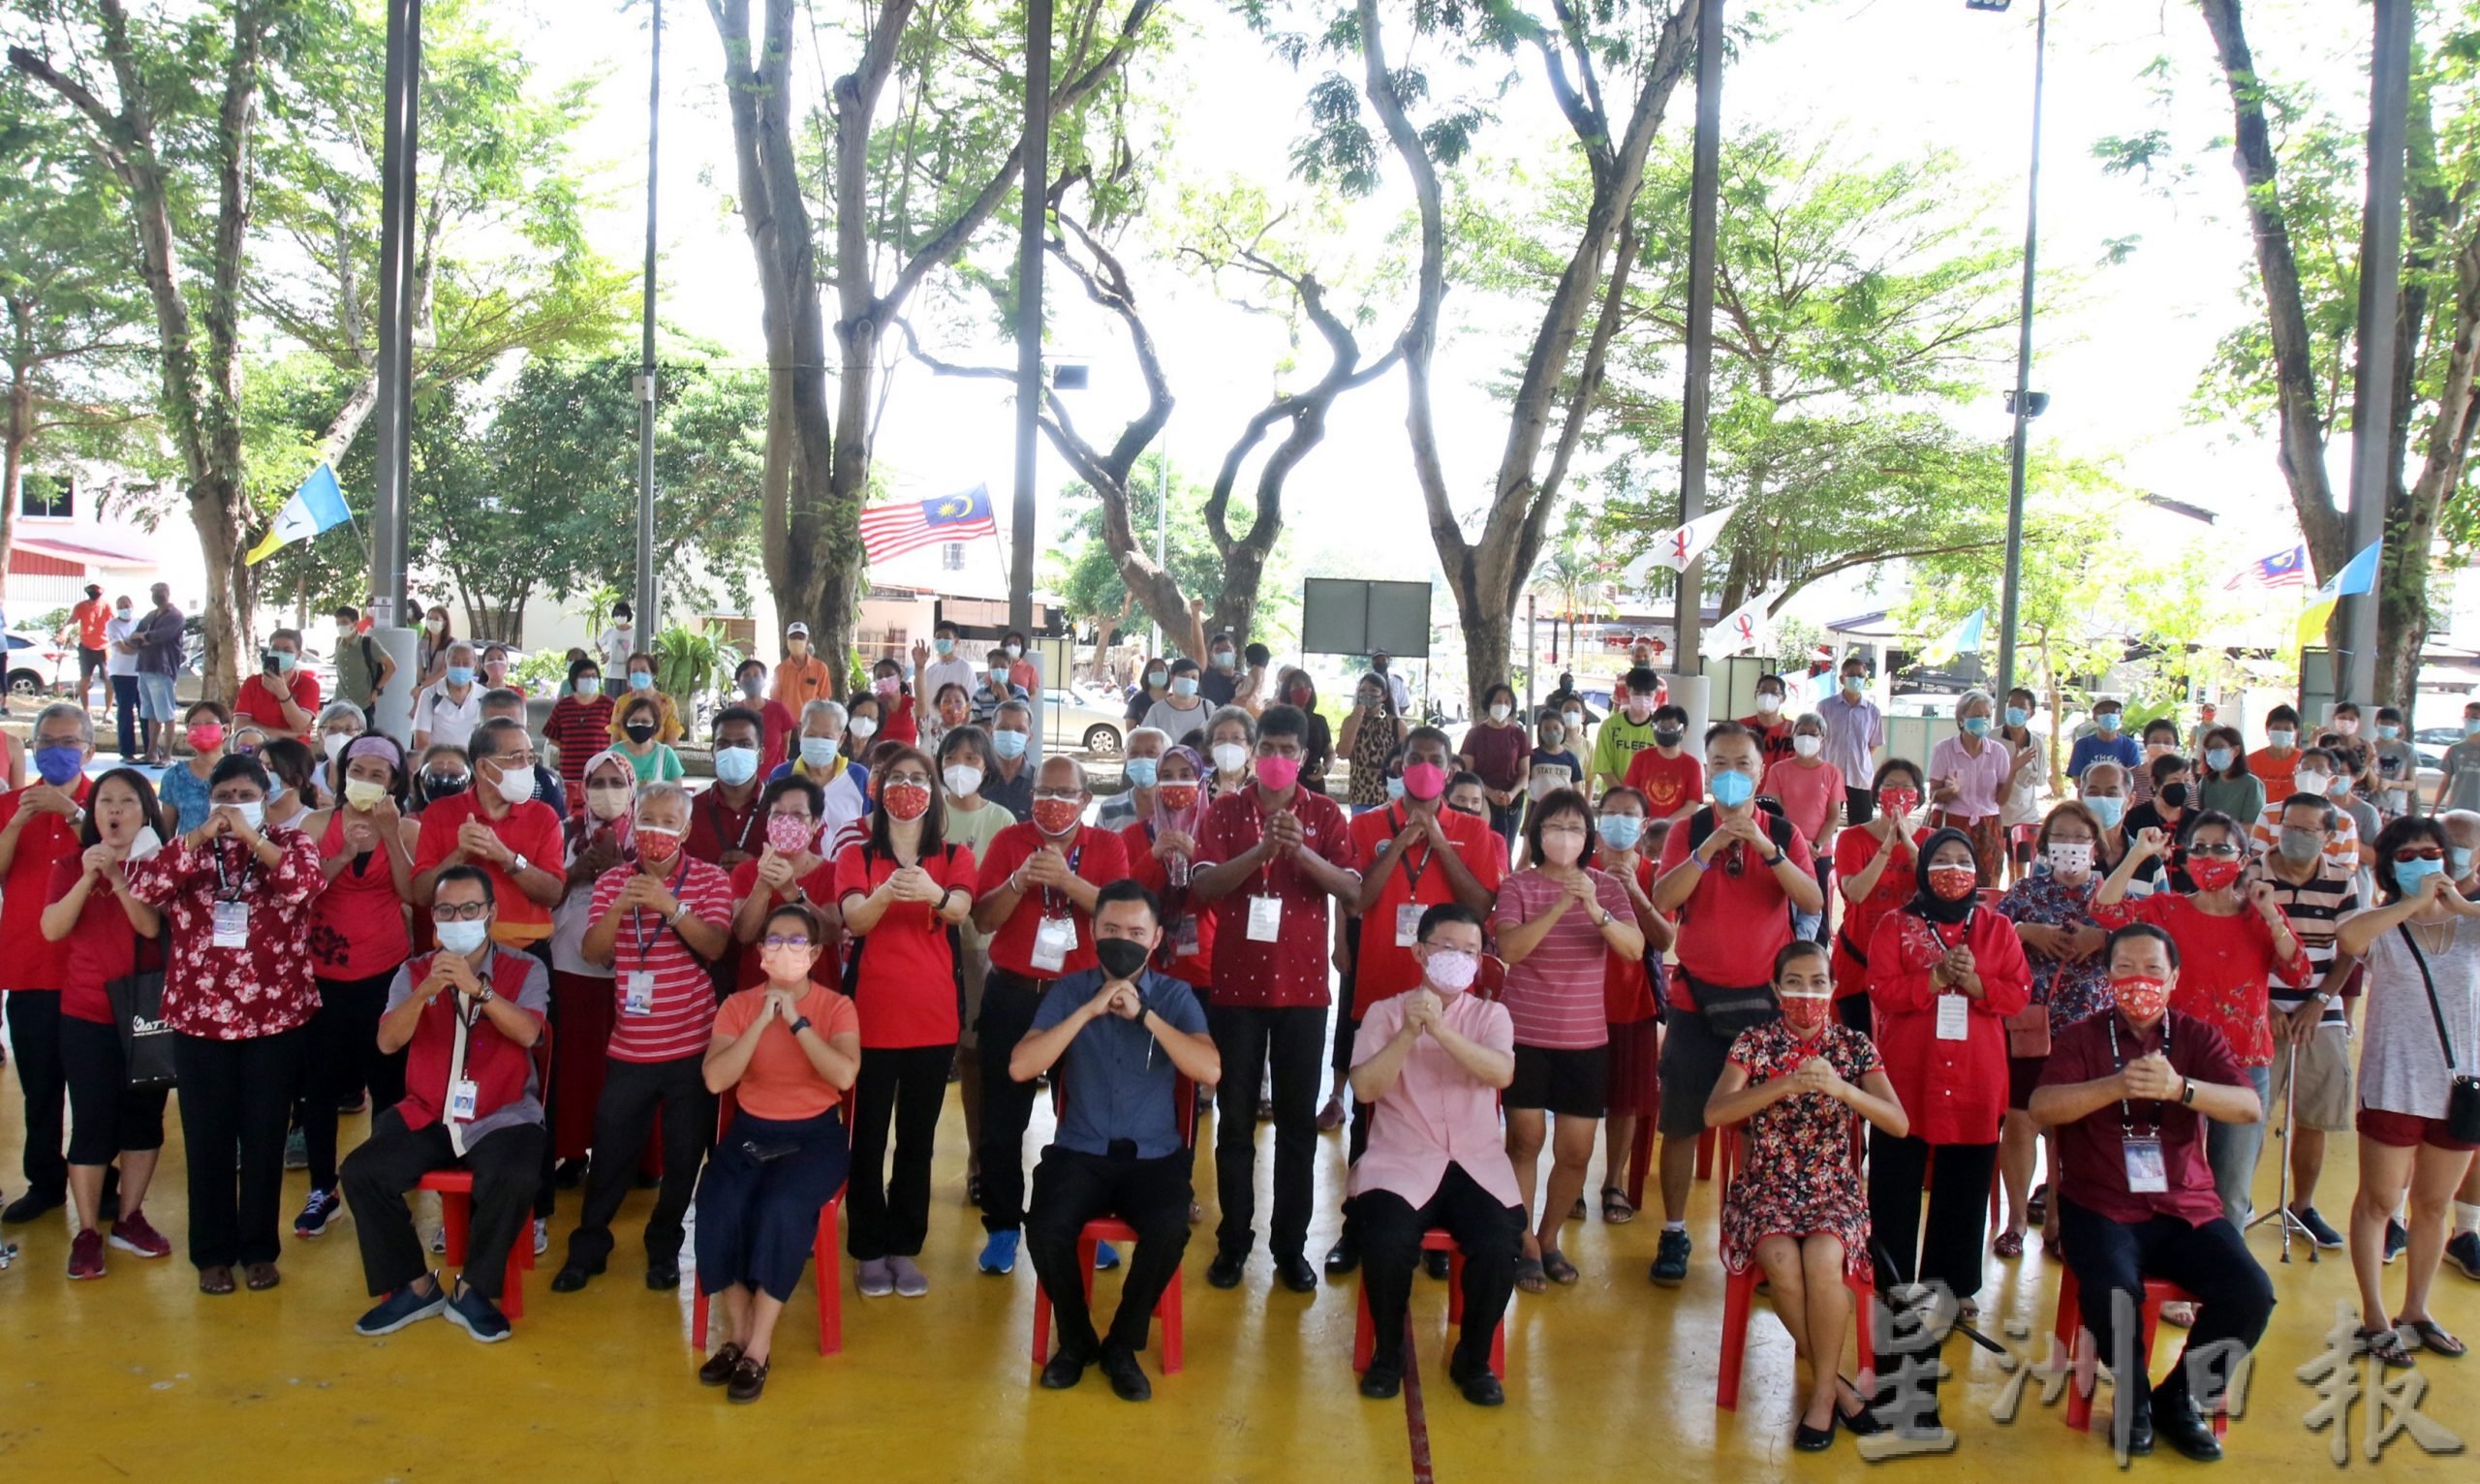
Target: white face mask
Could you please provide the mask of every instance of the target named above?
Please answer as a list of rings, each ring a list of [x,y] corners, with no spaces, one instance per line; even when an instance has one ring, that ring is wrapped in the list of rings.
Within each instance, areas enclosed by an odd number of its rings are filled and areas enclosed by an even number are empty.
[[[952,764],[943,770],[943,782],[950,794],[962,797],[976,794],[983,782],[983,769],[970,765]]]
[[[246,826],[254,830],[261,829],[264,820],[265,805],[264,800],[251,800],[232,805]]]
[[[2089,873],[2092,862],[2093,845],[2092,841],[2074,840],[2054,840],[2047,848],[2046,858],[2054,875],[2073,877]]]
[[[1225,774],[1237,773],[1246,766],[1250,756],[1249,750],[1243,745],[1235,743],[1215,744],[1210,750],[1210,756],[1217,769]]]
[[[502,799],[512,807],[532,801],[536,792],[536,781],[532,770],[504,767],[495,781],[494,787]]]
[[[1511,713],[1511,707],[1504,703],[1494,703],[1489,708],[1489,715],[1493,721],[1503,723],[1508,720]]]
[[[442,951],[460,956],[470,955],[481,948],[487,940],[488,923],[479,920],[437,921],[436,930]]]
[[[1756,706],[1759,713],[1769,715],[1779,713],[1782,705],[1783,697],[1770,693],[1760,693],[1756,698]]]
[[[2312,796],[2324,796],[2330,789],[2332,775],[2321,772],[2303,770],[2294,773],[2295,791]]]
[[[1822,746],[1822,739],[1813,734],[1798,734],[1791,738],[1796,756],[1803,757],[1814,757],[1820,754]]]
[[[323,736],[323,746],[326,756],[331,762],[339,759],[345,750],[355,738],[354,734],[331,732]]]
[[[867,741],[878,731],[878,724],[874,719],[867,717],[854,717],[848,724],[848,732],[857,741]]]

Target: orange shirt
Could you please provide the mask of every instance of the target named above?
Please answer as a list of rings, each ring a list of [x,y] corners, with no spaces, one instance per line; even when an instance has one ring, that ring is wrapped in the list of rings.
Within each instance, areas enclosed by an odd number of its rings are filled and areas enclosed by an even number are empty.
[[[735,1096],[739,1109],[753,1116],[782,1122],[811,1119],[837,1106],[841,1094],[819,1074],[787,1024],[777,1022],[767,1025],[736,1087]],[[812,1021],[814,1032],[831,1041],[840,1035],[859,1036],[858,1012],[850,997],[814,983],[798,1003],[799,1013]],[[738,991],[725,1000],[714,1015],[714,1036],[725,1042],[735,1040],[764,1012],[766,990],[762,987]]]
[[[773,673],[773,687],[770,698],[781,703],[796,717],[810,700],[838,698],[832,668],[815,655],[797,660],[788,657],[777,665]]]
[[[2247,770],[2263,784],[2266,802],[2269,806],[2278,806],[2296,790],[2294,775],[2302,750],[2295,747],[2285,756],[2276,757],[2268,746],[2249,753],[2246,757]]]
[[[111,605],[101,599],[90,599],[73,606],[72,617],[78,626],[80,648],[99,651],[106,647],[107,625],[112,611]]]

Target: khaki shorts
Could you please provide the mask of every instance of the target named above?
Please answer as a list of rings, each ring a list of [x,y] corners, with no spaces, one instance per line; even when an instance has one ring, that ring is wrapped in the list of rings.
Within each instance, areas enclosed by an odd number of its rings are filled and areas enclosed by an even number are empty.
[[[2332,1133],[2346,1132],[2352,1128],[2354,1105],[2350,1061],[2351,1037],[2348,1026],[2327,1023],[2306,1043],[2296,1047],[2298,1084],[2293,1116],[2302,1128]],[[2278,1044],[2271,1067],[2271,1086],[2266,1112],[2268,1125],[2281,1119],[2294,1047]]]

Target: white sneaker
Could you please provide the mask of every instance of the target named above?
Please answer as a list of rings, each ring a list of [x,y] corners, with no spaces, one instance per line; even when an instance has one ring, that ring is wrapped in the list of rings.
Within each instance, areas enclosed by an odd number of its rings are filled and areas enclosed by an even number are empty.
[[[533,1252],[538,1258],[547,1252],[549,1244],[547,1218],[538,1217],[533,1220]]]
[[[429,1251],[434,1254],[444,1254],[447,1250],[447,1240],[444,1226],[433,1230],[428,1243]]]

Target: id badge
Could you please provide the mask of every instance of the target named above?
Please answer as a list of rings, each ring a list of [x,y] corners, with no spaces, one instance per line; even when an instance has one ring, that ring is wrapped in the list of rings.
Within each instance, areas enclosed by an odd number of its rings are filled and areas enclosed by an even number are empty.
[[[652,971],[641,971],[629,972],[623,978],[623,1012],[632,1016],[643,1016],[652,1014],[655,988],[655,975]]]
[[[1195,913],[1182,915],[1174,928],[1175,957],[1196,956],[1201,950],[1199,920]]]
[[[235,901],[218,901],[213,904],[211,947],[222,949],[240,949],[249,946],[249,908],[246,903]]]
[[[1969,1000],[1961,994],[1945,993],[1938,997],[1936,1038],[1948,1041],[1963,1041],[1968,1039],[1969,1024]]]
[[[449,1114],[450,1119],[459,1122],[472,1122],[477,1116],[479,1097],[478,1083],[471,1079],[462,1079],[453,1083],[450,1088]]]
[[[1031,964],[1036,970],[1054,974],[1064,969],[1065,959],[1076,944],[1076,927],[1073,917],[1043,916],[1038,922],[1031,954]]]
[[[2128,1190],[2132,1193],[2165,1193],[2168,1188],[2162,1143],[2157,1137],[2127,1137],[2123,1139],[2123,1150]]]
[[[1397,906],[1395,925],[1395,945],[1399,947],[1411,947],[1417,943],[1418,925],[1426,910],[1424,904],[1405,903]]]
[[[1250,899],[1248,923],[1246,937],[1249,942],[1273,943],[1279,940],[1282,907],[1281,898],[1269,895],[1256,895]]]

